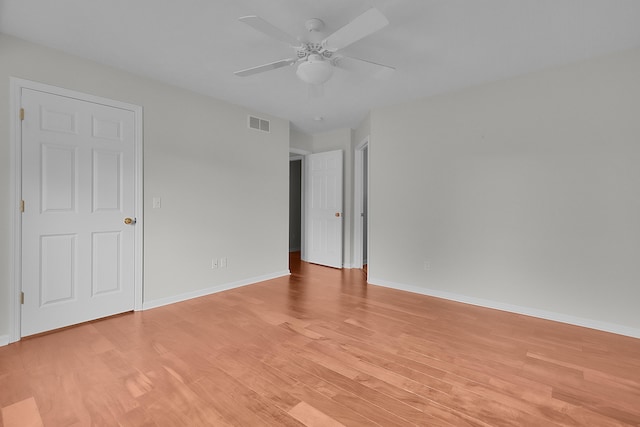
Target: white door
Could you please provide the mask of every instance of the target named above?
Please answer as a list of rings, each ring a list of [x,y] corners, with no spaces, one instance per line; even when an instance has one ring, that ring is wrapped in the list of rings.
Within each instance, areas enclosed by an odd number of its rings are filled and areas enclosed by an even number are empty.
[[[21,105],[24,110],[22,125],[22,198],[24,202],[22,221],[22,289],[24,297],[21,314],[21,335],[25,336],[131,310],[134,306],[135,148],[135,117],[133,111],[34,90],[22,88]],[[134,219],[129,225],[123,221],[128,217]]]
[[[310,262],[337,268],[343,268],[343,197],[342,193],[343,185],[343,154],[341,150],[328,152],[306,155],[306,242],[306,260]]]

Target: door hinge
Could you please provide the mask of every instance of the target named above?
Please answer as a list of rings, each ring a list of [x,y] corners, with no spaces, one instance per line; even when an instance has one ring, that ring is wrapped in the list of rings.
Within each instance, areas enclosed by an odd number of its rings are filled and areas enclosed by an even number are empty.
[[[23,213],[25,212],[25,202],[26,201],[22,200],[20,202],[20,212]]]
[[[20,108],[19,117],[20,115],[20,120],[23,121],[24,119],[24,117],[25,113],[24,108]]]
[[[21,292],[20,301],[20,302],[23,306],[24,302],[24,292]]]

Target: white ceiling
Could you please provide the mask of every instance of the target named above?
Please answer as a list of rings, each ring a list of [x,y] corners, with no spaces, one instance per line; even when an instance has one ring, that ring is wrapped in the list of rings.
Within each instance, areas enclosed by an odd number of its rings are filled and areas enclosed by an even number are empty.
[[[301,131],[311,133],[357,126],[371,108],[396,103],[481,83],[505,78],[614,51],[640,46],[640,0],[172,0],[0,0],[0,32],[12,35],[263,112],[288,119]],[[327,22],[326,33],[335,31],[372,6],[378,8],[390,21],[390,26],[344,49],[345,54],[394,66],[398,69],[389,80],[376,80],[363,70],[338,70],[325,86],[323,97],[310,97],[306,85],[297,79],[294,66],[244,78],[235,76],[234,71],[291,57],[293,50],[237,20],[240,16],[255,14],[295,36],[305,34],[304,22],[315,16]],[[314,121],[318,115],[325,120]]]

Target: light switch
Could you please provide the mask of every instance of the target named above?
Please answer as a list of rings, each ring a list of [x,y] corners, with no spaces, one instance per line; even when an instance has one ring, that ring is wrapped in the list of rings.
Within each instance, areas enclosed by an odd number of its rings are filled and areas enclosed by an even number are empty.
[[[154,209],[158,209],[161,208],[161,198],[159,197],[154,197],[153,200],[153,207]]]

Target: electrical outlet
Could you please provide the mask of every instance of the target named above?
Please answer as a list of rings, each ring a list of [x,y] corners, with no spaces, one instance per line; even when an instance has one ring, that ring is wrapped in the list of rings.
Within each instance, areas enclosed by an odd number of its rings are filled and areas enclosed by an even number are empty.
[[[221,259],[220,257],[219,264],[220,268],[226,268],[227,266],[227,259],[226,257],[222,257]]]
[[[218,267],[218,260],[217,258],[213,258],[212,260],[211,267],[213,269],[217,269]]]

